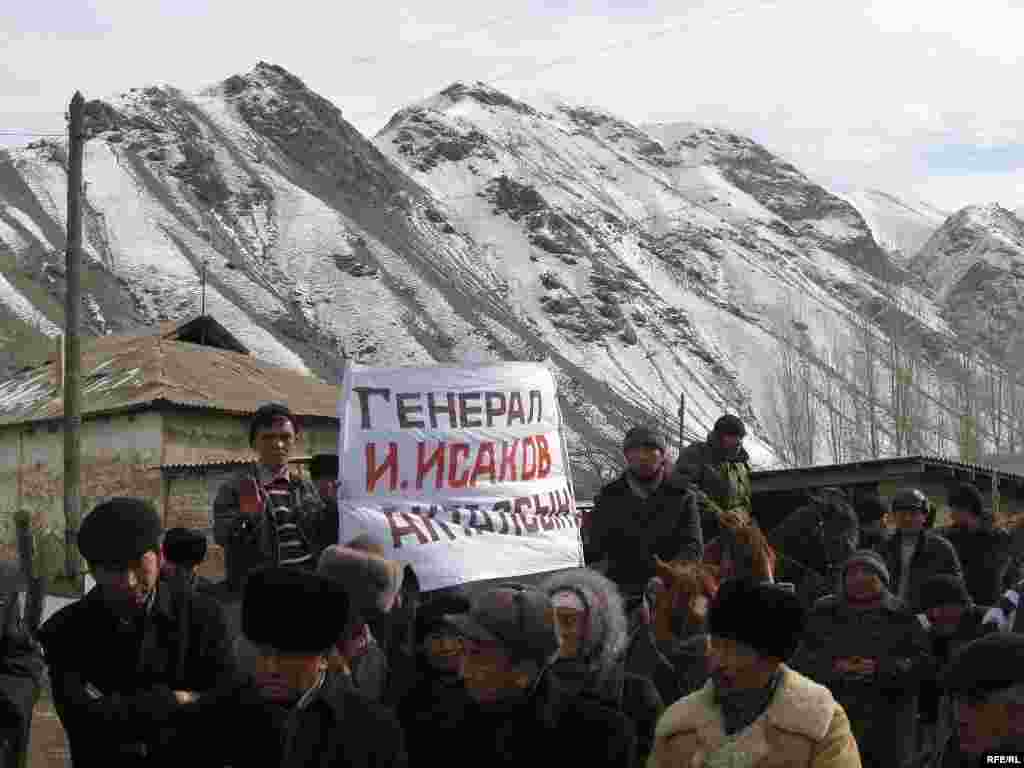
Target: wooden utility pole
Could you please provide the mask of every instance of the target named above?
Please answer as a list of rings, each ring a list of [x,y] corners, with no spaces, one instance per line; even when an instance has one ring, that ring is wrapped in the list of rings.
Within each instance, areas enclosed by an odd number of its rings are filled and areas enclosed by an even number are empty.
[[[65,327],[66,357],[64,376],[64,465],[65,571],[68,578],[77,589],[80,578],[80,561],[77,546],[77,535],[81,520],[81,396],[80,381],[81,233],[81,194],[83,186],[84,118],[84,97],[77,91],[70,103],[69,164],[67,218]]]

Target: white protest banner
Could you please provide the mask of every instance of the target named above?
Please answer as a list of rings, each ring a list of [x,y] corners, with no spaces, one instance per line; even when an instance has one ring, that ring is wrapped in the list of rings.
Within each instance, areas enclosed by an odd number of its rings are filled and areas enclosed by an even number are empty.
[[[537,364],[513,363],[465,367],[373,368],[351,365],[345,369],[339,406],[339,479],[340,541],[347,542],[364,532],[385,546],[389,557],[411,564],[423,589],[431,590],[484,579],[506,578],[583,565],[578,518],[563,452],[555,381],[549,370]]]

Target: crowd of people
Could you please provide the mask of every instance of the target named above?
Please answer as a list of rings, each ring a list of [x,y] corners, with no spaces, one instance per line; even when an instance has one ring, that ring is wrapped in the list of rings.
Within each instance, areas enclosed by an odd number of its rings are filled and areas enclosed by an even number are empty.
[[[337,457],[315,457],[308,480],[289,469],[288,460],[301,426],[284,405],[258,410],[249,437],[259,459],[222,487],[213,506],[216,541],[225,548],[226,580],[215,585],[196,573],[208,554],[204,534],[183,529],[165,531],[151,502],[114,497],[86,515],[77,545],[97,584],[93,590],[49,619],[32,638],[0,592],[4,614],[0,703],[12,713],[0,720],[0,765],[14,765],[24,748],[34,697],[45,661],[54,704],[66,732],[74,766],[270,766],[543,765],[566,759],[588,766],[671,768],[766,768],[770,766],[972,768],[996,757],[1024,757],[1024,637],[1020,620],[1021,561],[1009,534],[994,527],[977,488],[962,484],[949,495],[953,528],[935,529],[933,508],[919,489],[901,490],[886,506],[879,497],[851,500],[841,489],[822,489],[773,529],[763,532],[753,511],[743,423],[733,415],[720,418],[706,441],[688,447],[670,464],[663,436],[642,426],[629,430],[624,441],[625,472],[601,491],[583,529],[585,567],[556,572],[530,584],[509,581],[474,590],[421,591],[415,574],[367,536],[338,543]]]

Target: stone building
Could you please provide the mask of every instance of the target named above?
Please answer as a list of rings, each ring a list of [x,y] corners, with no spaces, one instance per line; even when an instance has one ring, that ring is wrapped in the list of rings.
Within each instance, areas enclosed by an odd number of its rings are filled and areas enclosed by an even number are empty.
[[[268,401],[285,402],[302,420],[304,429],[295,451],[300,454],[337,453],[337,388],[314,377],[259,361],[213,317],[202,316],[182,324],[165,324],[151,332],[132,336],[107,336],[83,340],[81,371],[82,403],[82,512],[87,513],[98,501],[116,495],[137,495],[153,500],[169,526],[209,527],[188,484],[171,482],[161,467],[242,463],[255,458],[248,443],[248,421],[254,410]],[[45,363],[0,383],[0,519],[4,524],[0,532],[7,535],[14,510],[29,510],[37,526],[63,529],[63,366],[59,352]],[[5,536],[3,556],[11,557],[9,536]],[[212,562],[220,555],[211,551]]]

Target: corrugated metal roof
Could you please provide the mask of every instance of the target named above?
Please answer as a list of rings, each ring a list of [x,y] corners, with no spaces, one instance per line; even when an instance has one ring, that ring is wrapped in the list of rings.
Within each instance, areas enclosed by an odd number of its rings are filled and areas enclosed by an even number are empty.
[[[812,473],[897,464],[898,463],[921,463],[946,466],[951,468],[988,474],[996,472],[1001,476],[1024,480],[1024,476],[988,465],[966,463],[949,457],[929,455],[916,455],[912,456],[875,459],[840,464],[822,465],[784,469],[765,470],[752,472],[752,476],[760,478],[796,473]]]
[[[221,460],[206,461],[202,462],[165,464],[160,466],[161,471],[175,471],[232,468],[244,466],[254,463],[254,459],[225,459]],[[289,459],[287,463],[292,464],[305,465],[311,463],[312,456],[297,456]]]
[[[247,354],[175,339],[165,327],[156,332],[145,335],[100,337],[84,340],[81,365],[82,409],[83,416],[124,411],[159,404],[190,408],[213,409],[229,413],[249,414],[269,401],[285,402],[297,415],[337,419],[337,388],[314,377],[263,362]],[[56,387],[57,362],[51,361],[41,366],[22,373],[0,384],[0,425],[50,420],[63,416],[63,404]]]

